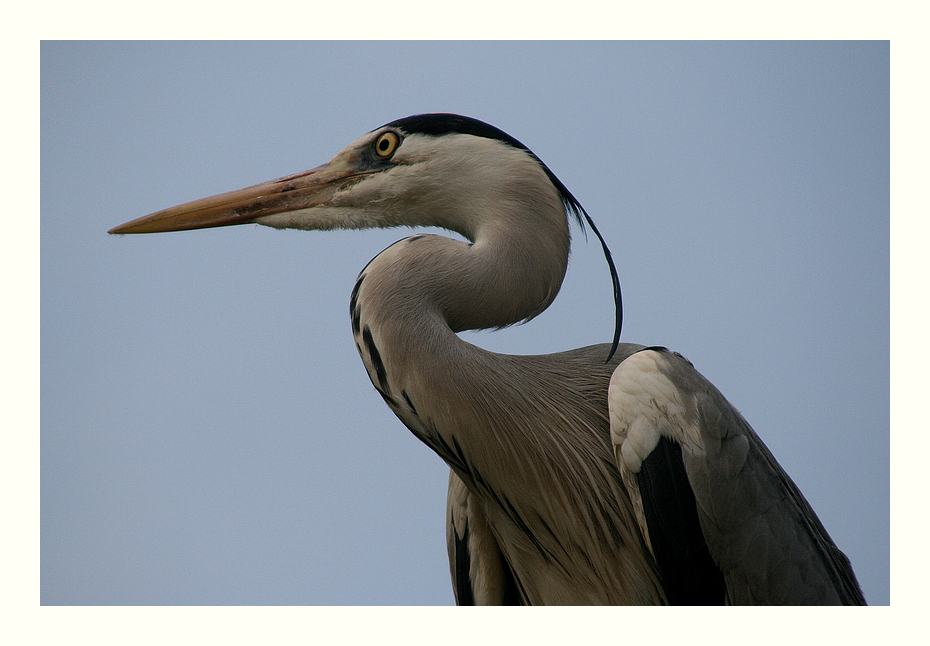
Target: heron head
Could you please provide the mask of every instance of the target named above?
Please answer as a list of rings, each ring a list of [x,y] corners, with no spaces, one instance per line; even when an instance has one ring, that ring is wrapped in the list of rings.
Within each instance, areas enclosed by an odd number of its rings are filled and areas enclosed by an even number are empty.
[[[576,204],[567,190],[532,152],[507,134],[483,122],[458,115],[428,114],[397,120],[364,135],[341,151],[328,163],[308,171],[166,209],[110,229],[113,234],[150,233],[254,223],[279,228],[318,229],[408,226],[437,226],[455,231],[473,240],[479,228],[497,214],[523,213],[535,220],[521,226],[546,223],[565,228],[565,208],[568,203]]]

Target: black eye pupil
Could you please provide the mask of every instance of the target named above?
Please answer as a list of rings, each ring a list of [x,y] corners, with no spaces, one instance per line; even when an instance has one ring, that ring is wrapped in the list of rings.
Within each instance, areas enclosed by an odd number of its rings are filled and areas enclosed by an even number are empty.
[[[388,150],[389,146],[389,141],[385,138],[386,139],[382,139],[379,145],[380,151],[384,151]]]

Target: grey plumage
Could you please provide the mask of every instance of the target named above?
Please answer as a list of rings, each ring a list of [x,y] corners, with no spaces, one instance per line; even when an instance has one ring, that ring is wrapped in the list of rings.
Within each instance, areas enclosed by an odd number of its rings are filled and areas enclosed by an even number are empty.
[[[356,343],[373,385],[402,422],[451,466],[447,537],[456,599],[461,604],[864,603],[852,570],[798,490],[735,408],[683,358],[664,349],[613,343],[541,356],[512,356],[488,352],[458,338],[456,331],[503,327],[534,318],[555,299],[566,270],[570,240],[567,216],[593,227],[593,222],[554,174],[519,141],[484,123],[455,115],[420,115],[392,122],[360,138],[324,166],[286,178],[162,211],[113,229],[110,233],[144,233],[254,222],[280,228],[325,229],[436,225],[462,234],[468,242],[435,235],[416,235],[397,242],[373,259],[360,274],[350,299],[350,319]],[[620,326],[619,285],[605,244],[614,284]]]
[[[610,396],[612,419],[615,448],[628,437],[617,438],[619,429],[635,429],[644,418],[649,418],[647,435],[654,428],[665,442],[671,441],[681,448],[681,459],[695,503],[704,540],[725,581],[728,601],[734,604],[832,604],[865,603],[847,558],[834,544],[806,500],[739,412],[684,357],[667,351],[650,349],[639,353],[612,375]],[[638,480],[630,477],[631,460],[619,456],[617,460],[636,505]],[[649,403],[639,411],[618,392],[636,390],[645,384],[644,391],[633,394],[637,401]],[[663,399],[656,396],[656,383],[672,388],[675,394]]]

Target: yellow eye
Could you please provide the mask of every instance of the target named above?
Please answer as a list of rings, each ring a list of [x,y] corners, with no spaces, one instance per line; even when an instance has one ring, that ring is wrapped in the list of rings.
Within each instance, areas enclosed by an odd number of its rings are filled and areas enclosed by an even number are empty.
[[[379,136],[375,143],[375,151],[378,156],[382,158],[388,158],[395,152],[400,142],[400,138],[395,132],[387,131]]]

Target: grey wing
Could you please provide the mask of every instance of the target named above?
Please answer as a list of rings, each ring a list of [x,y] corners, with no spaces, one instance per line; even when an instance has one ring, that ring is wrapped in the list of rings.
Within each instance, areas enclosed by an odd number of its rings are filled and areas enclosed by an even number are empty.
[[[865,604],[864,599],[847,557],[836,547],[807,501],[739,412],[684,358],[663,348],[646,348],[620,363],[611,377],[609,392],[610,429],[616,461],[634,504],[637,519],[656,560],[666,586],[676,587],[676,577],[701,581],[698,585],[718,596],[721,576],[727,602],[734,604]]]
[[[457,605],[522,605],[521,597],[516,581],[488,525],[480,503],[456,474],[451,470],[447,506],[447,542],[453,586]]]

